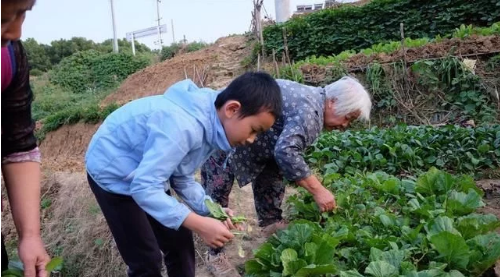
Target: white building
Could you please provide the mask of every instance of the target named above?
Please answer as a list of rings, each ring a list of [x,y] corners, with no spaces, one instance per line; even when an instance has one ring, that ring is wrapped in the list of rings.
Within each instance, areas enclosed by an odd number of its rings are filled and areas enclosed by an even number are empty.
[[[332,7],[337,6],[343,3],[350,3],[360,1],[358,0],[325,0],[325,1],[321,3],[311,4],[301,4],[296,6],[296,10],[292,13],[295,15],[303,14],[328,8]]]

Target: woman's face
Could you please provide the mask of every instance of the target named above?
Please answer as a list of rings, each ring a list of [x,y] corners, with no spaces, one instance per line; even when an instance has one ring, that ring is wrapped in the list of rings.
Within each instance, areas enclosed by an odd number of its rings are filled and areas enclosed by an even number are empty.
[[[35,0],[2,0],[1,17],[1,46],[3,47],[7,45],[10,41],[15,41],[20,39],[22,31],[22,25],[25,19],[26,11],[31,10],[31,9],[35,3]]]
[[[335,100],[326,100],[325,104],[324,119],[324,129],[330,131],[336,129],[341,130],[345,130],[349,126],[351,122],[355,120],[360,116],[361,112],[358,110],[350,113],[346,115],[337,115],[335,108]]]

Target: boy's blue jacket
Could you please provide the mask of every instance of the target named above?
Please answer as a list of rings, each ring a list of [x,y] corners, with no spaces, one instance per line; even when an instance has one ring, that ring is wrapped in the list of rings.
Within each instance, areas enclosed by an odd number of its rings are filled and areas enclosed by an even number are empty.
[[[87,172],[100,187],[109,192],[131,196],[142,209],[165,226],[177,230],[190,212],[186,206],[164,192],[171,187],[194,212],[203,215],[209,214],[204,202],[207,197],[201,185],[194,180],[194,173],[216,148],[227,151],[231,149],[214,104],[218,92],[210,89],[200,89],[190,80],[184,80],[173,85],[163,95],[147,97],[130,102],[114,112],[105,120],[91,140],[85,159]],[[167,182],[171,176],[174,182]]]

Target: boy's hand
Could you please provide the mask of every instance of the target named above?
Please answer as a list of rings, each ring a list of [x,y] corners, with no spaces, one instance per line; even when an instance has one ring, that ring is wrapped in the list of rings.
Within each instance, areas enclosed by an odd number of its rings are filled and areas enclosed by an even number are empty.
[[[235,237],[229,230],[225,224],[218,220],[204,216],[203,220],[202,227],[198,233],[205,243],[209,246],[213,248],[217,248],[221,247],[230,240]]]
[[[221,247],[230,240],[235,237],[222,222],[213,218],[205,217],[200,216],[194,213],[190,213],[183,223],[183,226],[197,233],[203,240],[207,245],[213,248],[217,248]]]
[[[244,229],[242,225],[243,224],[233,224],[231,220],[231,219],[234,215],[234,213],[231,209],[227,208],[224,208],[224,210],[229,216],[229,217],[224,223],[225,226],[230,230],[236,229],[240,231],[243,231]]]

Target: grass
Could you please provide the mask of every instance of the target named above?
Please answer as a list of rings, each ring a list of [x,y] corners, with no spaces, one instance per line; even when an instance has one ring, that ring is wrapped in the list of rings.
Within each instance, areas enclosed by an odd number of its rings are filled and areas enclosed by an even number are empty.
[[[32,87],[35,97],[32,107],[33,115],[34,120],[42,122],[42,127],[36,131],[36,136],[40,141],[44,139],[47,133],[56,130],[63,125],[68,124],[74,124],[82,121],[86,123],[98,123],[119,107],[117,104],[111,104],[104,107],[100,107],[99,102],[112,92],[115,88],[110,89],[93,93],[78,94],[66,90],[49,82],[47,75],[38,77],[32,77],[31,82]]]

